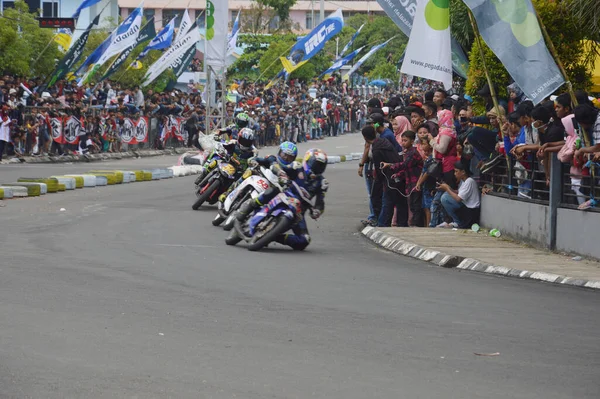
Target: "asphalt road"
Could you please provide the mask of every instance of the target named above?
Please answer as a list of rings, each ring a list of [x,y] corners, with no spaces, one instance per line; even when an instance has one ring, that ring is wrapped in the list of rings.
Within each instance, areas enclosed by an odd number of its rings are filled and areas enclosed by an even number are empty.
[[[362,181],[356,177],[356,163],[330,165],[326,173],[331,183],[327,210],[319,222],[309,221],[313,243],[304,253],[274,245],[259,253],[249,253],[241,244],[233,248],[224,246],[225,233],[210,225],[214,209],[191,210],[193,177],[84,190],[73,193],[7,201],[0,214],[0,398],[393,398],[598,398],[600,369],[600,297],[596,292],[440,268],[378,250],[357,235],[357,221],[365,215],[366,205]],[[355,136],[325,142],[322,147],[360,144]],[[136,161],[164,164],[169,158]],[[473,353],[496,353],[500,356],[477,356]],[[51,168],[40,166],[39,175]],[[80,168],[79,164],[56,168]]]

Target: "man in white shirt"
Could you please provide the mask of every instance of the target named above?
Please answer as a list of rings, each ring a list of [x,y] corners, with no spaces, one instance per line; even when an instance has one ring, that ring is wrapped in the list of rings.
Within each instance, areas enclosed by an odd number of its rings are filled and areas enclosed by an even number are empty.
[[[459,161],[454,164],[455,169],[454,173],[457,180],[459,182],[458,191],[454,190],[445,183],[438,185],[438,190],[446,192],[441,196],[441,203],[448,216],[453,219],[451,223],[444,222],[436,227],[453,228],[470,228],[472,224],[477,222],[479,218],[480,208],[480,193],[479,188],[475,180],[469,176],[469,170]]]
[[[11,120],[8,115],[8,111],[6,106],[2,106],[2,110],[0,114],[0,161],[2,161],[2,156],[4,152],[5,148],[7,144],[10,140],[10,128]]]

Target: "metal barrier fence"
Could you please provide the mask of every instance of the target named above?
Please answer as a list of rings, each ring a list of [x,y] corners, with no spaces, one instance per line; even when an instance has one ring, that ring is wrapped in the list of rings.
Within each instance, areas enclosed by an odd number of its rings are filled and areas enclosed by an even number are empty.
[[[571,165],[559,162],[554,153],[551,163],[551,176],[546,176],[542,163],[533,156],[524,161],[517,161],[510,156],[510,168],[512,173],[508,174],[508,165],[504,160],[490,173],[483,174],[480,178],[481,186],[487,186],[493,189],[487,194],[511,199],[545,205],[549,205],[551,194],[558,193],[559,197],[559,206],[563,208],[576,209],[582,204],[591,199],[600,197],[600,182],[598,178],[599,164],[588,163],[590,167],[589,172],[570,173],[578,170],[571,170]],[[586,211],[600,212],[600,207],[591,207]],[[559,184],[552,184],[552,177],[556,173]]]

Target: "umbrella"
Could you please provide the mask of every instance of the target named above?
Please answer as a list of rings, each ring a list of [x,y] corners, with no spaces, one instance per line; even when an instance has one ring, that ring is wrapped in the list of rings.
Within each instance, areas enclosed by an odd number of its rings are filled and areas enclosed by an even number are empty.
[[[369,82],[369,85],[380,86],[385,86],[388,84],[385,81],[381,80],[376,80]]]

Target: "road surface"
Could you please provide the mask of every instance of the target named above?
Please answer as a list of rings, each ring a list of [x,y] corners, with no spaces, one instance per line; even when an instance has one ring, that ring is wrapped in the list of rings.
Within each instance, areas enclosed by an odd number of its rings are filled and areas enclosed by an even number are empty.
[[[357,235],[358,221],[366,215],[365,189],[353,163],[329,165],[326,176],[332,182],[323,219],[309,222],[313,242],[305,252],[294,252],[276,244],[259,253],[250,253],[240,244],[234,248],[224,246],[225,232],[210,225],[215,209],[191,210],[193,177],[91,189],[6,202],[0,210],[0,393],[0,398],[357,398],[544,398],[598,398],[600,369],[600,297],[597,292],[446,269],[381,251]],[[80,171],[82,165],[38,165],[0,170],[0,174],[42,175]],[[350,136],[322,143],[330,154],[339,145],[341,153],[360,151],[360,137]],[[124,167],[130,163],[159,166],[174,162],[171,157],[103,164],[101,168]],[[495,353],[499,356],[477,356],[473,353]]]

